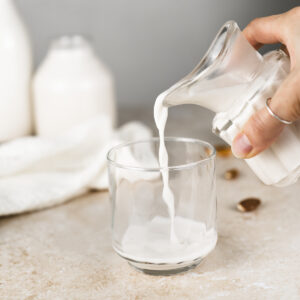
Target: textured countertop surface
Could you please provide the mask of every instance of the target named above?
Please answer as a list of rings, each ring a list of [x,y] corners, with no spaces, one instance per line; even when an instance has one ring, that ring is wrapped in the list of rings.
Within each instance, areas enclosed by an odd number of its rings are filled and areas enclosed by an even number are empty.
[[[42,211],[0,219],[0,299],[86,299],[253,299],[300,299],[300,182],[290,187],[281,189],[264,186],[253,174],[244,162],[230,157],[217,160],[218,210],[218,225],[219,239],[215,250],[195,269],[183,274],[167,277],[154,277],[137,272],[113,252],[110,243],[110,205],[107,192],[95,192],[72,200],[65,204]],[[180,109],[171,113],[168,131],[170,135],[197,137],[215,143],[219,140],[209,132],[211,115],[194,108]],[[254,213],[241,213],[236,210],[236,205],[243,197],[260,197],[262,204]],[[121,122],[137,117],[153,127],[151,110],[125,110],[121,110]],[[224,171],[233,167],[240,169],[240,175],[236,180],[226,181],[223,177]]]

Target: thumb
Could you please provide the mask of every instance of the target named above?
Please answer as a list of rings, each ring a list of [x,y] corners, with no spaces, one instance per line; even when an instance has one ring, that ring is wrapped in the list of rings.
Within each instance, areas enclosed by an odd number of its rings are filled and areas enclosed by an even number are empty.
[[[251,158],[269,147],[276,139],[280,134],[286,125],[281,122],[269,113],[266,107],[256,112],[248,121],[247,121],[242,130],[234,139],[232,145],[232,151],[235,156],[239,158]],[[275,114],[284,120],[293,121],[297,120],[300,116],[300,101],[297,83],[297,76],[290,74],[281,85],[269,103],[269,106],[273,112]]]

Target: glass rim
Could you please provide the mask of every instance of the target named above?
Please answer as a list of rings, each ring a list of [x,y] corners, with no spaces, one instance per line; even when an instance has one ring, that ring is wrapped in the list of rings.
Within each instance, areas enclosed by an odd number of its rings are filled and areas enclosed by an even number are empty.
[[[163,167],[156,167],[152,168],[148,167],[139,167],[121,163],[117,162],[111,158],[112,153],[119,149],[141,143],[149,142],[155,142],[160,140],[159,137],[153,137],[151,138],[138,140],[127,142],[122,143],[115,146],[111,148],[108,152],[106,157],[108,162],[112,165],[119,168],[130,170],[148,172],[160,172],[164,170],[179,170],[188,169],[195,166],[203,163],[213,159],[216,157],[216,151],[213,145],[205,141],[198,139],[194,138],[172,137],[165,137],[164,139],[165,141],[180,142],[185,142],[196,143],[209,148],[212,152],[206,158],[200,159],[193,162],[173,166]]]

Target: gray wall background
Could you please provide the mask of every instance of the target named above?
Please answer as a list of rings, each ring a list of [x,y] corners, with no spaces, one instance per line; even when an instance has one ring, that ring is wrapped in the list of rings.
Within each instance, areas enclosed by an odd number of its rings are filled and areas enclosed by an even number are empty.
[[[236,20],[242,29],[254,18],[283,12],[297,5],[298,1],[292,0],[153,0],[149,1],[137,0],[15,0],[32,36],[35,55],[35,66],[41,61],[45,55],[51,39],[63,34],[79,33],[87,35],[92,39],[97,52],[101,58],[112,71],[116,82],[117,97],[119,105],[153,105],[156,96],[191,70],[198,62],[205,52],[216,33],[222,24],[229,19]]]

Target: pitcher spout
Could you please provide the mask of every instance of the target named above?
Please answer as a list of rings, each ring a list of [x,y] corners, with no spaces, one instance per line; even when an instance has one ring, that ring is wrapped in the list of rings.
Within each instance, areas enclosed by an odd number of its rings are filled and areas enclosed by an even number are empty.
[[[238,98],[247,88],[247,87],[259,73],[263,63],[263,58],[248,42],[240,30],[236,22],[232,21],[228,21],[223,25],[206,53],[194,70],[166,91],[164,102],[164,106],[171,106],[183,104],[194,104],[199,105],[217,113],[228,110]]]

